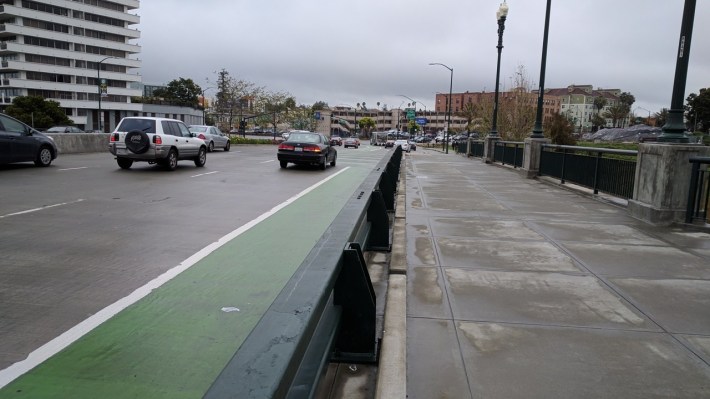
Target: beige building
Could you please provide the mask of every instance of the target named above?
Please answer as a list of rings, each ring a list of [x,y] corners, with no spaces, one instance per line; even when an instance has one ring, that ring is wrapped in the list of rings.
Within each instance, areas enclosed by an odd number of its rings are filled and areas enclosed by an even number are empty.
[[[317,131],[329,135],[349,135],[354,132],[358,121],[365,117],[371,118],[375,123],[374,131],[403,130],[407,130],[408,122],[406,109],[398,108],[385,110],[375,109],[368,109],[340,106],[336,106],[326,110],[320,111],[319,116]],[[416,110],[416,118],[426,118],[427,122],[419,132],[435,133],[446,130],[447,125],[447,116],[446,112]],[[462,131],[466,126],[466,119],[452,115],[451,130]]]

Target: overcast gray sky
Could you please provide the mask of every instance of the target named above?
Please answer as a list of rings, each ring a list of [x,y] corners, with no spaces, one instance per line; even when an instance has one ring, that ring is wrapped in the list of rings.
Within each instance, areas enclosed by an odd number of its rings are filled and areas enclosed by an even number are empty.
[[[410,100],[398,95],[405,95],[433,110],[436,92],[449,93],[450,70],[429,63],[441,63],[453,68],[453,92],[493,90],[495,85],[497,30],[496,13],[501,0],[439,0],[435,1],[373,0],[346,1],[338,0],[143,0],[139,7],[142,54],[142,81],[147,84],[163,84],[178,78],[190,78],[205,88],[205,80],[216,82],[216,71],[226,69],[233,77],[246,80],[276,92],[290,92],[300,105],[323,101],[331,105],[353,105],[364,102],[371,108],[378,102],[394,109]],[[636,114],[642,116],[670,107],[684,0],[552,0],[545,88],[566,87],[571,84],[590,84],[597,88],[617,88],[634,94]],[[509,0],[501,65],[501,87],[510,87],[518,65],[523,65],[536,88],[539,80],[546,0]],[[699,0],[696,8],[686,91],[686,95],[710,86],[710,1]]]

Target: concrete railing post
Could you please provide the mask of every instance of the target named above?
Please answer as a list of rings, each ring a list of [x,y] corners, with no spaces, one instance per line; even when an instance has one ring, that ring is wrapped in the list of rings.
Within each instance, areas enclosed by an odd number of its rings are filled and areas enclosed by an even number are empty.
[[[492,136],[488,135],[485,139],[483,159],[485,163],[494,163],[494,156],[495,146],[498,141],[500,141],[500,136]]]
[[[682,223],[685,218],[687,199],[690,182],[691,166],[688,158],[702,156],[710,156],[710,147],[698,145],[668,144],[640,144],[638,152],[633,197],[628,203],[628,210],[633,217],[656,225],[668,225],[676,222]]]
[[[535,178],[538,174],[540,167],[541,154],[542,150],[542,145],[551,143],[551,140],[546,138],[531,138],[529,137],[524,140],[525,144],[523,158],[523,172],[526,177],[530,179]]]

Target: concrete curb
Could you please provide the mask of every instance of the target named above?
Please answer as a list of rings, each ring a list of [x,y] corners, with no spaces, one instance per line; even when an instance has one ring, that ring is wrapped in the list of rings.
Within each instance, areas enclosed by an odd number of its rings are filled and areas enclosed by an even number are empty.
[[[380,399],[406,398],[406,310],[406,275],[398,275],[394,274],[389,276],[387,300],[385,315],[384,332],[379,363],[375,398]]]
[[[390,260],[386,307],[385,312],[383,337],[379,363],[375,397],[377,399],[407,398],[407,365],[406,356],[407,352],[406,343],[407,332],[406,321],[407,285],[406,238],[406,197],[405,193],[406,181],[406,158],[403,157],[402,161],[393,229],[393,237],[392,252]]]

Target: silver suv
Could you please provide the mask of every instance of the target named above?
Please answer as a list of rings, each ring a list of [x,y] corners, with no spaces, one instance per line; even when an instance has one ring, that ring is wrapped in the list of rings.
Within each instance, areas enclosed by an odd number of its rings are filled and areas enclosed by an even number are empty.
[[[122,119],[110,136],[109,151],[114,155],[119,166],[123,169],[129,169],[134,162],[147,162],[151,164],[157,163],[169,170],[175,170],[178,160],[192,159],[197,167],[203,167],[206,162],[207,147],[204,141],[196,137],[181,120],[151,117],[127,117]]]

